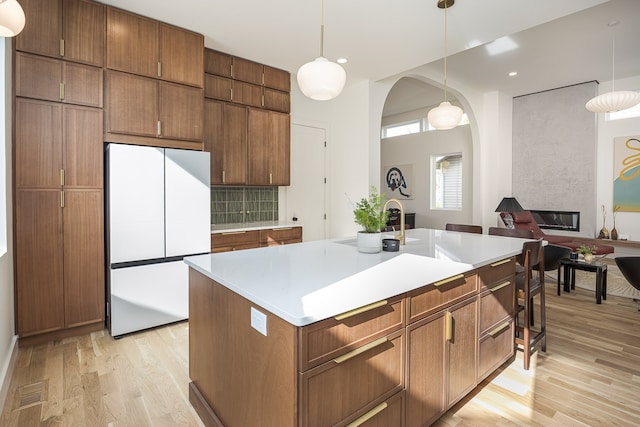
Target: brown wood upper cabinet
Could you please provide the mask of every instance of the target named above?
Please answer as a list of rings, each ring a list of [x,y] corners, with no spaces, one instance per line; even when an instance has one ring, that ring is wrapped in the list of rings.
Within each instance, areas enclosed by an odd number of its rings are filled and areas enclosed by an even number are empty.
[[[42,56],[16,52],[15,59],[15,86],[16,96],[46,100],[102,108],[103,102],[103,68],[94,67]]]
[[[102,67],[104,63],[105,23],[105,6],[95,2],[80,0],[19,0],[25,12],[26,21],[24,30],[15,38],[16,50],[34,53]]]
[[[154,138],[189,141],[202,141],[203,94],[201,89],[122,72],[107,70],[105,81],[105,140],[116,142],[134,142],[121,135],[131,135],[135,137]]]
[[[247,108],[229,103],[205,100],[204,113],[204,135],[203,139],[204,151],[211,152],[211,184],[218,184],[241,185],[247,183]]]
[[[107,34],[106,67],[111,69],[203,88],[203,75],[204,37],[200,34],[166,24],[119,9],[107,7]]]
[[[248,164],[247,169],[248,175],[247,180],[249,185],[272,185],[285,186],[290,185],[290,115],[269,111],[250,108],[248,120]]]

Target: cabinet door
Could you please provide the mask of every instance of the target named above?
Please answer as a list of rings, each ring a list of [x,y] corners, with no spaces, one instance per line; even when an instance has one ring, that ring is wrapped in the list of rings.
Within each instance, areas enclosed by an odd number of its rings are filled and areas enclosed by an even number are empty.
[[[444,413],[446,407],[445,398],[445,325],[446,321],[444,311],[415,323],[407,328],[408,338],[408,349],[407,368],[408,376],[406,384],[406,427],[415,427],[429,425]]]
[[[157,103],[157,92],[158,88],[157,80],[129,74],[111,71],[107,71],[105,81],[105,132],[157,137],[158,108]]]
[[[251,84],[235,80],[232,80],[232,101],[239,104],[256,107],[262,107],[262,87],[254,84]]]
[[[477,375],[476,373],[477,349],[478,338],[477,331],[477,301],[475,297],[457,306],[452,307],[451,312],[451,326],[452,334],[448,342],[448,377],[449,381],[447,402],[449,406],[456,402],[475,387]]]
[[[221,100],[230,101],[232,94],[232,80],[228,78],[218,76],[210,74],[205,74],[205,87],[204,96],[207,98],[219,99]]]
[[[25,12],[25,26],[22,32],[15,37],[15,42],[16,50],[34,53],[47,56],[56,57],[60,57],[60,42],[62,31],[62,13],[61,0],[20,0],[20,4]]]
[[[290,73],[286,71],[278,69],[265,65],[263,69],[264,77],[264,86],[270,88],[276,89],[280,91],[286,92],[290,92],[290,84],[291,80]]]
[[[270,112],[270,125],[269,136],[271,144],[271,166],[270,170],[271,176],[271,185],[286,186],[290,185],[290,115]]]
[[[118,9],[107,7],[107,29],[106,68],[157,78],[158,74],[159,42],[159,22]]]
[[[204,49],[204,67],[205,73],[207,73],[225,77],[232,77],[232,57],[228,54],[210,49]]]
[[[282,112],[286,113],[290,113],[290,94],[287,92],[283,92],[265,87],[264,90],[264,108],[270,110]]]
[[[203,91],[202,89],[161,81],[159,84],[159,120],[161,124],[161,130],[160,134],[164,138],[198,141],[202,141],[203,101]]]
[[[263,85],[263,65],[252,61],[237,57],[232,57],[232,76],[234,80],[238,80],[257,85]]]
[[[63,149],[64,188],[68,189],[73,188],[103,188],[103,149],[102,110],[76,106],[64,106],[62,123]]]
[[[61,329],[64,323],[63,278],[63,256],[61,190],[25,191],[17,190],[16,194],[15,221],[15,245],[17,321],[17,330],[20,337]]]
[[[61,99],[61,84],[63,80],[62,73],[62,61],[46,57],[16,52],[15,59],[15,86],[16,96],[32,98],[59,102]]]
[[[223,142],[224,140],[224,157],[223,184],[246,184],[247,158],[247,108],[226,103],[224,107]]]
[[[64,192],[63,224],[64,248],[64,292],[65,326],[72,327],[104,321],[104,255],[103,194],[102,190],[72,190]]]
[[[102,67],[104,63],[105,33],[105,6],[98,3],[90,2],[79,0],[63,0],[63,13],[62,36],[64,43],[61,55],[67,60],[85,63],[97,66]]]
[[[64,61],[62,66],[63,74],[64,89],[62,95],[63,102],[68,103],[100,108],[103,106],[103,70],[100,68],[73,63]]]
[[[15,188],[48,188],[61,186],[62,153],[62,139],[61,124],[62,104],[20,98],[16,98],[15,109],[15,142],[14,146],[15,158]]]
[[[199,34],[169,25],[160,24],[160,59],[161,69],[159,75],[161,79],[203,88],[203,67],[204,45],[204,37]]]
[[[204,151],[210,152],[210,182],[212,185],[217,184],[223,184],[223,176],[224,164],[223,160],[224,154],[224,133],[223,124],[224,104],[220,102],[205,100],[204,105],[203,134]]]
[[[270,162],[271,150],[269,138],[270,137],[269,112],[264,110],[249,109],[248,130],[248,151],[247,174],[247,181],[249,185],[271,185],[270,168]]]

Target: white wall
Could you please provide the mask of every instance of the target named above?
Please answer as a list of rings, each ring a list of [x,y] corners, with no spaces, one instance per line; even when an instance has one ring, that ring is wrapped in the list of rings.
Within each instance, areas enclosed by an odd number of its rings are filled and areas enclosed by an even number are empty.
[[[0,217],[6,221],[6,239],[7,244],[6,251],[0,248],[0,408],[3,408],[11,376],[9,370],[17,339],[14,326],[14,297],[13,274],[12,215],[12,201],[11,134],[12,109],[11,90],[11,61],[10,42],[0,37],[0,56],[5,64],[4,69],[0,69],[0,100],[5,101],[0,104],[0,138],[4,138],[4,143],[0,143],[0,147],[5,147],[4,153],[0,153],[0,161],[2,165],[0,169],[4,175],[0,182],[4,184],[4,189],[6,193],[6,206]],[[4,228],[5,224],[0,223],[0,227]]]
[[[597,211],[596,230],[598,231],[602,228],[603,220],[600,205],[605,205],[606,215],[606,227],[610,232],[613,227],[613,219],[612,214],[613,210],[613,142],[615,137],[640,136],[640,118],[633,118],[611,121],[605,121],[605,114],[598,114],[597,171]],[[619,234],[628,234],[630,240],[640,241],[640,213],[635,212],[619,212],[616,216],[616,228]],[[640,90],[640,75],[635,77],[615,81],[615,90]],[[611,82],[604,82],[599,85],[599,94],[611,91]]]

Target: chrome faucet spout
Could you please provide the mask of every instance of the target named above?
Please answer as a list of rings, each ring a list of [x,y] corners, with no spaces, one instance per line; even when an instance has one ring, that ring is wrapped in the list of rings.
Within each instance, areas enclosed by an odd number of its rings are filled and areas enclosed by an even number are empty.
[[[399,200],[394,198],[390,198],[383,206],[383,211],[386,211],[389,204],[393,202],[397,204],[400,210],[400,231],[399,235],[394,236],[399,239],[401,245],[405,245],[405,217],[404,210],[403,206]]]

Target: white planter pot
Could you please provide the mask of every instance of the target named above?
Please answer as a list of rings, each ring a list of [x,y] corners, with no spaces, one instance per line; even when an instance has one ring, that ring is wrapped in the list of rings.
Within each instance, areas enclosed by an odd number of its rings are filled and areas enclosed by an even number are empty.
[[[359,252],[366,253],[377,253],[381,251],[382,243],[382,236],[380,232],[376,233],[367,233],[362,231],[357,233],[357,247]]]

